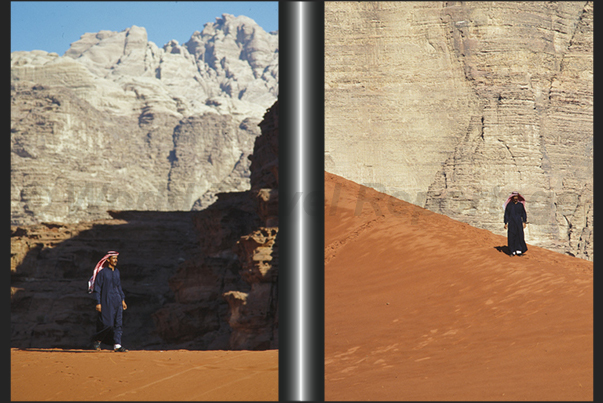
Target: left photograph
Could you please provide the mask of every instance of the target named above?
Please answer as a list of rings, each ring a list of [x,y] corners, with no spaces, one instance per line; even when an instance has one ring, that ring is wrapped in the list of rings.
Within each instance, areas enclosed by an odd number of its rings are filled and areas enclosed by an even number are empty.
[[[11,132],[10,136],[11,258],[11,401],[120,400],[276,401],[279,395],[278,217],[279,51],[278,2],[39,2],[11,1]]]

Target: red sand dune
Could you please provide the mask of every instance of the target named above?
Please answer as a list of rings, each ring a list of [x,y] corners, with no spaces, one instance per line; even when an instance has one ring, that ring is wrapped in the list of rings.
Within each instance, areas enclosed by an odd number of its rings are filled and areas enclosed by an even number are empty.
[[[495,248],[506,245],[506,238],[448,218],[359,185],[325,172],[325,400],[593,400],[593,263],[530,245],[525,257],[511,257]],[[355,215],[361,187],[366,193],[361,215]],[[381,215],[374,213],[378,205]]]
[[[278,350],[256,351],[192,351],[182,350],[160,351],[131,351],[124,353],[116,353],[109,350],[102,351],[45,349],[41,350],[25,350],[11,349],[11,401],[36,401],[43,400],[66,401],[109,401],[113,400],[132,401],[274,401],[278,400]]]

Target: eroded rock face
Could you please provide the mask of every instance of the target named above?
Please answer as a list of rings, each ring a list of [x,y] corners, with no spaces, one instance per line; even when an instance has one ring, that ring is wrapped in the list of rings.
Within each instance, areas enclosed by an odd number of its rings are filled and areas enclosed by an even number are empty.
[[[86,292],[87,282],[97,261],[109,250],[120,251],[118,266],[128,307],[124,315],[124,345],[133,349],[189,348],[194,349],[278,349],[278,178],[278,106],[277,102],[267,113],[261,125],[263,134],[257,138],[252,158],[252,190],[239,192],[219,193],[217,201],[204,210],[180,212],[109,211],[110,219],[81,222],[76,224],[46,223],[11,227],[11,346],[19,348],[87,348],[95,324],[94,298]]]
[[[251,158],[251,190],[243,192],[218,193],[216,202],[195,214],[194,225],[199,236],[199,243],[194,255],[181,265],[174,276],[170,278],[169,285],[175,296],[174,301],[166,304],[153,315],[157,333],[163,340],[173,345],[204,349],[208,348],[256,350],[278,348],[278,121],[278,101],[269,109],[260,125],[262,133],[256,140]]]
[[[243,236],[237,243],[237,252],[241,265],[240,273],[243,278],[251,287],[248,292],[237,291],[230,291],[223,294],[230,308],[229,324],[232,330],[230,341],[230,349],[263,349],[278,348],[278,246],[277,241],[278,227],[261,227],[248,235]]]
[[[201,33],[196,31],[185,45],[172,40],[162,48],[147,40],[146,29],[134,26],[121,32],[103,31],[85,34],[62,56],[41,51],[11,53],[11,220],[13,224],[33,224],[45,221],[69,223],[108,218],[106,210],[180,210],[201,209],[214,202],[216,193],[249,189],[249,159],[255,138],[260,134],[258,125],[267,108],[274,103],[278,94],[278,37],[276,33],[267,33],[250,19],[225,14],[214,23],[207,23]]]
[[[529,224],[526,238],[529,243],[588,259],[593,259],[592,229],[593,225],[592,153],[593,135],[593,2],[524,3],[502,2],[400,2],[345,2],[325,4],[325,166],[326,170],[421,206],[502,235],[502,204],[510,192],[516,190],[526,197]]]
[[[257,138],[252,157],[251,189],[248,194],[256,201],[256,212],[261,222],[252,232],[240,237],[233,248],[241,265],[240,275],[252,288],[245,293],[239,291],[227,292],[223,294],[230,307],[229,324],[232,330],[230,338],[230,349],[261,349],[278,348],[278,273],[279,269],[278,228],[278,101],[266,114],[261,124],[262,135]]]

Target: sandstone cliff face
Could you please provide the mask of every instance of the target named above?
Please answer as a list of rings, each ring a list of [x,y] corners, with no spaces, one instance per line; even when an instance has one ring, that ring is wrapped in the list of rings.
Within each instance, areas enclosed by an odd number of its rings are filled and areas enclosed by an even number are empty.
[[[278,240],[278,102],[267,113],[261,124],[262,135],[257,138],[251,163],[252,188],[248,191],[219,193],[216,202],[204,210],[180,212],[109,211],[110,219],[90,221],[73,224],[49,223],[15,226],[11,227],[11,346],[21,348],[86,348],[94,330],[95,316],[93,296],[86,294],[86,285],[95,264],[108,250],[119,250],[119,267],[128,309],[124,314],[124,345],[132,349],[188,348],[195,349],[263,349],[278,348]]]
[[[278,106],[278,101],[267,113],[261,124],[262,135],[256,139],[251,167],[251,189],[248,195],[256,200],[256,211],[260,219],[260,224],[251,232],[241,237],[233,247],[241,265],[241,277],[252,287],[248,292],[233,291],[222,294],[230,306],[229,324],[232,329],[229,348],[238,349],[266,349],[278,348],[278,326],[279,322],[278,297],[278,272],[279,268],[278,223]]]
[[[267,112],[261,125],[262,134],[256,140],[251,158],[251,190],[244,192],[219,193],[215,203],[195,215],[194,224],[199,236],[199,245],[193,256],[183,263],[168,283],[176,298],[153,314],[157,332],[163,340],[173,345],[197,348],[245,349],[250,350],[278,348],[278,180],[278,101]]]
[[[520,3],[510,2],[373,2],[359,3],[346,2],[325,4],[325,164],[326,170],[416,204],[502,235],[502,203],[511,191],[517,190],[526,197],[529,224],[526,236],[529,243],[588,259],[593,257],[592,169],[593,19],[593,2]]]
[[[106,210],[180,210],[201,209],[215,201],[215,192],[249,190],[249,159],[255,137],[260,134],[258,125],[266,109],[275,101],[278,94],[278,37],[276,33],[267,33],[250,19],[225,14],[214,23],[207,23],[201,33],[196,31],[185,45],[172,40],[161,48],[147,40],[146,29],[134,26],[121,32],[103,31],[85,34],[62,56],[41,51],[11,53],[11,220],[13,224],[33,224],[45,221],[72,223],[88,220],[108,218]]]

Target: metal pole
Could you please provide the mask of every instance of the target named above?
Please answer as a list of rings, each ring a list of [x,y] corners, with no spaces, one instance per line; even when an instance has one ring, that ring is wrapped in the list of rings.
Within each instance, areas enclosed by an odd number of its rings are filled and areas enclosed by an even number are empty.
[[[280,2],[279,84],[279,269],[279,399],[290,401],[324,401],[324,6],[322,2]]]

